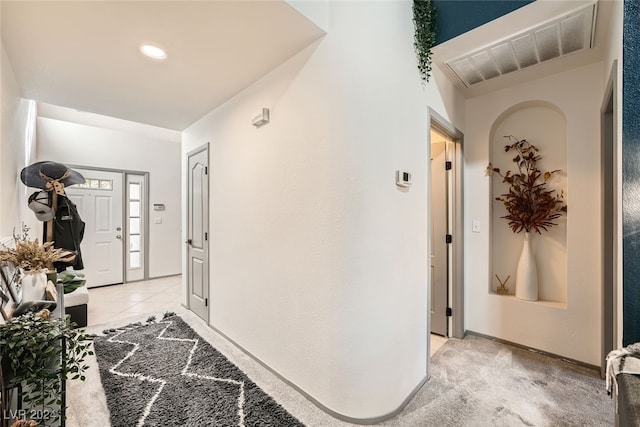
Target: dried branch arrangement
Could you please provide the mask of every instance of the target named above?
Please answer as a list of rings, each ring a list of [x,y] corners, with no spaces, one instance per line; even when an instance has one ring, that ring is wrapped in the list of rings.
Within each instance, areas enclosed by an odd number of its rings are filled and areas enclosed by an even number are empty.
[[[524,139],[520,140],[511,135],[506,137],[510,143],[504,147],[505,152],[515,152],[516,156],[512,159],[518,169],[513,172],[509,170],[504,173],[490,163],[487,168],[487,175],[498,174],[509,187],[508,192],[500,195],[496,200],[502,202],[508,212],[506,216],[500,217],[508,220],[509,227],[516,233],[523,231],[529,232],[534,231],[540,234],[549,228],[556,225],[555,221],[568,211],[564,199],[564,192],[557,193],[556,190],[548,188],[547,181],[555,174],[561,172],[560,170],[547,171],[543,173],[537,166],[537,162],[541,159],[538,148]]]

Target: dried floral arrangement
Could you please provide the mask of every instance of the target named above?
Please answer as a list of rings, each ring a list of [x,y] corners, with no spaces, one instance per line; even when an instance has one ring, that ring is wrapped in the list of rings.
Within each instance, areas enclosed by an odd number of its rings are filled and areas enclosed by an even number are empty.
[[[4,247],[0,252],[0,261],[13,263],[18,268],[28,271],[35,272],[39,272],[53,268],[53,263],[61,259],[63,251],[53,247],[53,242],[49,242],[42,244],[36,239],[32,241],[28,239],[28,234],[29,228],[24,226],[21,235],[13,235],[15,246],[14,248]]]
[[[490,162],[487,168],[487,175],[498,174],[509,187],[508,192],[500,195],[496,200],[502,202],[509,214],[500,218],[508,219],[508,224],[514,233],[535,231],[539,234],[558,224],[553,222],[567,212],[567,206],[564,202],[564,192],[557,193],[556,190],[548,188],[547,181],[555,174],[561,172],[560,170],[547,171],[543,173],[537,166],[537,162],[541,159],[538,148],[524,139],[520,140],[513,136],[504,136],[511,142],[504,147],[505,152],[515,151],[516,155],[513,160],[517,167],[516,173],[509,170],[503,174],[500,168],[493,167]]]

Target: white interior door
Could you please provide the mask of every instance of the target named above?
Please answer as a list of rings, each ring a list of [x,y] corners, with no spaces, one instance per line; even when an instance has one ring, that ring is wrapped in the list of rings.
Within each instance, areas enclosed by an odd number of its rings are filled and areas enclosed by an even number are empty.
[[[449,219],[448,184],[446,164],[447,158],[446,141],[436,133],[431,132],[431,216],[432,220],[431,241],[431,332],[444,336],[448,336],[448,320],[447,316],[449,280],[449,259],[447,237],[449,233]]]
[[[123,173],[76,169],[85,177],[86,183],[81,186],[73,186],[66,189],[67,196],[76,204],[79,213],[85,223],[85,233],[81,245],[81,249],[84,265],[84,271],[88,287],[92,287],[123,283],[123,237],[124,233],[123,194]]]
[[[187,175],[187,251],[187,274],[189,309],[208,322],[208,299],[209,295],[208,264],[208,209],[209,205],[208,190],[208,146],[206,145],[193,151],[188,154]]]

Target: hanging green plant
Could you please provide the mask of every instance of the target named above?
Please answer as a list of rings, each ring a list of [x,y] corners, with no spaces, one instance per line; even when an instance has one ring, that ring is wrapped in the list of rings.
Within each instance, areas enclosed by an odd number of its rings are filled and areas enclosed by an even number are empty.
[[[436,33],[436,12],[435,8],[430,0],[413,0],[413,20],[415,32],[414,37],[414,47],[417,58],[417,64],[421,79],[423,83],[428,82],[432,68],[431,53],[431,48],[435,45]]]

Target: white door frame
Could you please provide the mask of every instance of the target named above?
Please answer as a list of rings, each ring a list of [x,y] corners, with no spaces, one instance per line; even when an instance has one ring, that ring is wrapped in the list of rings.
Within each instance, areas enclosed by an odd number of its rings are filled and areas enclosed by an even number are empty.
[[[450,337],[464,338],[464,289],[463,276],[464,272],[463,253],[464,232],[463,221],[463,134],[448,121],[434,110],[429,107],[427,117],[430,132],[432,128],[452,141],[452,148],[451,159],[455,166],[451,177],[453,181],[451,188],[452,212],[452,246],[450,250],[451,262],[451,276],[449,292],[449,301],[452,314],[449,320],[448,332]],[[430,135],[429,131],[427,140],[428,158],[431,158]],[[428,182],[428,195],[429,201],[431,193],[431,178]],[[429,214],[428,230],[431,230],[431,215]],[[429,320],[429,334],[431,329]],[[429,247],[429,255],[431,252],[431,247]],[[430,335],[426,338],[430,341]],[[430,178],[430,167],[428,175]]]
[[[621,148],[617,132],[617,125],[619,120],[618,103],[618,63],[616,59],[612,65],[604,94],[601,110],[601,161],[602,237],[603,242],[602,249],[602,293],[603,297],[602,316],[601,374],[604,379],[606,367],[606,357],[609,352],[622,346],[621,315],[622,300],[621,277],[621,224],[621,171]]]
[[[136,175],[143,176],[143,193],[145,196],[144,202],[141,207],[143,211],[141,226],[144,232],[143,245],[145,248],[149,248],[149,201],[148,197],[149,191],[149,172],[89,166],[75,165],[68,165],[68,167],[75,169],[119,173],[123,174],[122,203],[123,209],[122,216],[124,220],[122,234],[128,236],[129,232],[128,209],[127,210],[128,202],[127,197],[128,191],[127,184],[129,175]],[[123,252],[122,266],[123,270],[123,283],[131,282],[127,278],[127,271],[129,252],[128,239],[123,240],[128,243],[124,245]],[[143,278],[140,280],[149,280],[148,270],[149,264],[149,252],[148,249],[143,252]],[[81,216],[83,212],[79,212]]]

